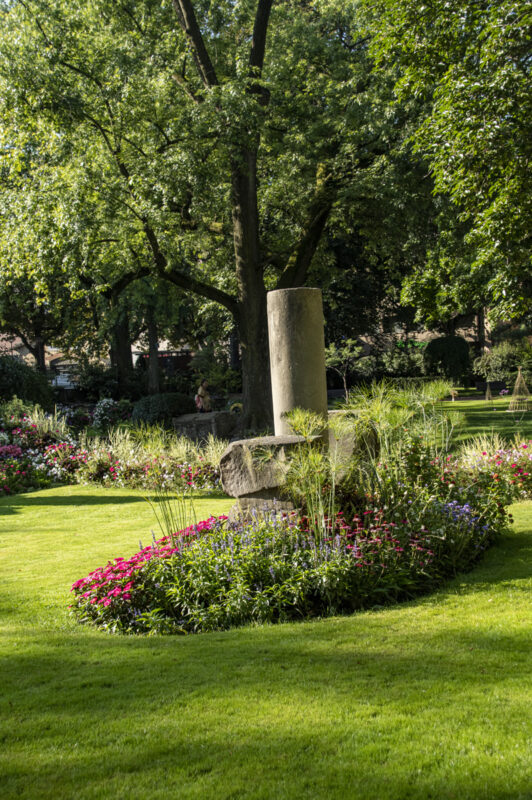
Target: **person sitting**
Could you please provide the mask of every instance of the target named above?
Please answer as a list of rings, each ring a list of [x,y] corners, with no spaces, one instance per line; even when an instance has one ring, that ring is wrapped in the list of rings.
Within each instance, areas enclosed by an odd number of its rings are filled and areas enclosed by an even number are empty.
[[[202,379],[196,395],[195,400],[196,407],[199,413],[207,413],[211,411],[211,400],[210,395],[208,391],[208,383],[207,379]]]

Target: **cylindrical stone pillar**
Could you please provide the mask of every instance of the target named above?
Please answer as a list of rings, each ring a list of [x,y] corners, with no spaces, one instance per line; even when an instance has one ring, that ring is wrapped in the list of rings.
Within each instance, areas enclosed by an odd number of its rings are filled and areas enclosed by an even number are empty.
[[[293,433],[282,414],[298,407],[317,412],[327,419],[327,397],[324,334],[324,321],[321,290],[313,288],[296,288],[271,291],[267,296],[270,361],[275,436]]]

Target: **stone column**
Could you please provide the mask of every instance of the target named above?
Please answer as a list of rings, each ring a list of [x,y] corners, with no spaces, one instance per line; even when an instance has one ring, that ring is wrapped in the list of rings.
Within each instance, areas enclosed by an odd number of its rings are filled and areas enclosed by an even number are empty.
[[[271,291],[267,296],[268,325],[275,436],[280,436],[292,433],[282,413],[299,407],[317,412],[327,419],[327,397],[324,336],[324,321],[321,290],[313,288],[296,288]]]

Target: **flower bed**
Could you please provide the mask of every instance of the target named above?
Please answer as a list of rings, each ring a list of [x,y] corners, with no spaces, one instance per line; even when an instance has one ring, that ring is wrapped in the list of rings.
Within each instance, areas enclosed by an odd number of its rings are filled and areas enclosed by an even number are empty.
[[[470,506],[452,502],[431,504],[426,520],[388,522],[382,509],[370,509],[346,523],[341,515],[319,536],[310,530],[305,518],[275,514],[254,519],[251,523],[229,524],[226,518],[214,518],[158,540],[126,561],[120,557],[73,584],[74,601],[71,607],[78,620],[122,633],[185,633],[223,629],[251,622],[265,623],[348,612],[408,598],[429,590],[455,572],[470,568],[499,531]],[[438,522],[433,528],[424,524]]]
[[[48,487],[55,482],[63,482],[64,476],[58,474],[52,459],[49,455],[50,451],[59,446],[74,448],[72,443],[57,444],[57,440],[61,439],[62,433],[48,430],[44,431],[26,415],[20,418],[11,417],[0,422],[0,495],[11,495]]]
[[[118,560],[74,585],[73,611],[79,619],[115,631],[130,633],[185,633],[222,629],[251,622],[262,623],[348,612],[408,598],[431,589],[449,576],[470,568],[511,520],[507,507],[526,490],[528,445],[504,451],[442,455],[422,434],[403,428],[390,449],[380,448],[368,471],[366,455],[354,454],[340,486],[335,488],[332,457],[308,441],[295,453],[292,486],[297,478],[297,497],[306,514],[258,516],[246,523],[230,524],[225,520],[209,520],[197,528],[176,532],[175,517],[166,514],[168,536],[132,557],[128,563]],[[126,575],[119,564],[126,563]]]
[[[505,479],[509,481],[514,488],[517,497],[532,498],[532,441],[516,443],[509,448],[499,448],[494,452],[482,451],[463,460],[465,466],[476,472],[484,471],[493,474],[495,478],[500,480]]]
[[[181,492],[185,490],[212,491],[219,486],[219,472],[217,466],[198,454],[198,450],[189,444],[188,450],[194,458],[183,459],[181,452],[174,452],[177,439],[168,435],[168,449],[159,445],[155,454],[150,447],[136,444],[128,439],[128,431],[116,434],[110,439],[85,439],[82,445],[75,440],[64,423],[54,430],[48,418],[44,426],[36,423],[27,415],[0,420],[0,495],[19,493],[63,483],[95,483],[130,487],[150,491],[163,489]]]
[[[219,471],[214,465],[207,463],[184,463],[177,459],[166,456],[141,456],[136,454],[124,459],[117,458],[113,451],[104,447],[88,451],[83,451],[83,457],[78,465],[77,480],[82,483],[97,483],[142,489],[147,491],[166,490],[179,492],[193,490],[211,491],[219,485]]]

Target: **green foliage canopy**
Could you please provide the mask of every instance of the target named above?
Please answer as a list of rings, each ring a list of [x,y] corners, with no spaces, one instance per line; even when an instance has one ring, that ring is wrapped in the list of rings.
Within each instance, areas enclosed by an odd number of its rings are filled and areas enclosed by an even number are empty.
[[[228,309],[238,326],[243,349],[244,401],[263,419],[268,415],[267,354],[265,290],[303,285],[321,250],[327,221],[340,218],[365,170],[370,170],[400,126],[387,112],[390,83],[384,70],[378,78],[373,74],[365,40],[361,36],[357,2],[326,1],[319,4],[265,0],[213,4],[205,0],[122,4],[98,0],[73,5],[63,0],[30,0],[1,6],[0,77],[3,119],[9,124],[1,147],[10,172],[21,170],[28,152],[44,150],[44,174],[55,156],[62,166],[65,187],[51,196],[52,220],[66,219],[54,253],[69,276],[82,273],[81,281],[102,282],[153,273]],[[47,268],[45,260],[33,258],[36,273]],[[74,261],[78,271],[67,268]]]
[[[366,0],[375,37],[371,46],[382,64],[395,59],[401,66],[401,76],[396,85],[397,94],[426,104],[426,118],[412,137],[416,147],[429,162],[437,191],[451,195],[466,226],[465,244],[469,249],[465,260],[453,258],[449,243],[441,240],[428,274],[424,268],[409,282],[410,299],[427,298],[426,289],[433,293],[433,301],[445,300],[445,290],[436,291],[437,284],[454,286],[454,292],[482,293],[494,317],[516,316],[530,308],[532,277],[530,254],[530,236],[532,216],[530,171],[532,102],[530,90],[530,53],[532,13],[525,0],[465,0],[418,3],[411,0]]]

